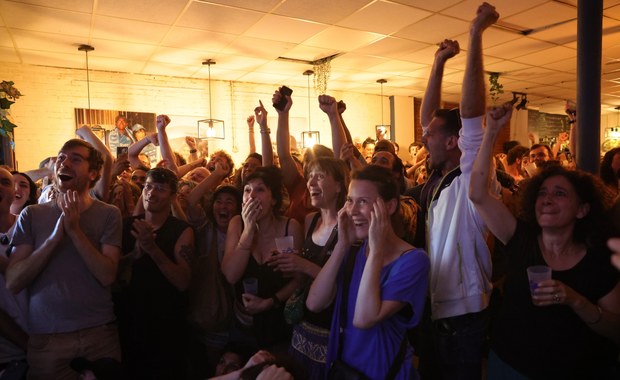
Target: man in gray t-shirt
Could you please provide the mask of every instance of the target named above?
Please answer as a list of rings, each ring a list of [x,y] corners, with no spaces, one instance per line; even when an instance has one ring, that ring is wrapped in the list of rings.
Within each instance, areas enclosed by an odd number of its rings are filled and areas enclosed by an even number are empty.
[[[76,379],[76,374],[68,365],[76,355],[91,360],[108,357],[120,360],[120,352],[109,286],[115,280],[120,253],[121,239],[121,215],[118,209],[90,197],[89,191],[99,178],[103,160],[100,153],[87,142],[75,138],[65,143],[59,152],[55,167],[55,172],[59,194],[55,200],[26,208],[19,217],[12,242],[15,248],[6,272],[7,287],[14,292],[28,288],[29,298],[29,312],[28,325],[31,335],[28,346],[29,379]]]

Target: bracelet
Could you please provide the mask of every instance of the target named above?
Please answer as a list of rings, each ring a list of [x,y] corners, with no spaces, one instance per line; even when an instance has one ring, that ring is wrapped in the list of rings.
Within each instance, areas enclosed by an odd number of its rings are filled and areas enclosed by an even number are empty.
[[[587,324],[591,325],[595,325],[599,323],[602,319],[603,315],[603,311],[601,307],[597,305],[598,315],[597,319],[591,322],[590,321],[586,321]]]
[[[577,121],[573,120],[571,120],[567,122],[569,123],[567,124],[573,124]]]
[[[271,298],[273,302],[273,308],[279,308],[282,304],[282,303],[275,294],[271,296]]]
[[[270,128],[261,128],[260,131],[261,134],[265,133],[270,134]]]
[[[189,152],[191,154],[198,152],[197,151],[197,149],[190,149]]]

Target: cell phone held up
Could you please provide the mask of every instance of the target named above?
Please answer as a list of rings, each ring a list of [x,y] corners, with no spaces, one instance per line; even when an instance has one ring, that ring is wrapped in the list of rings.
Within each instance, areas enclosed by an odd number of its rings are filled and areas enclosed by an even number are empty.
[[[286,107],[287,101],[286,96],[290,96],[293,92],[290,88],[286,86],[282,86],[279,90],[281,97],[278,103],[274,103],[273,106],[277,109],[281,111]]]

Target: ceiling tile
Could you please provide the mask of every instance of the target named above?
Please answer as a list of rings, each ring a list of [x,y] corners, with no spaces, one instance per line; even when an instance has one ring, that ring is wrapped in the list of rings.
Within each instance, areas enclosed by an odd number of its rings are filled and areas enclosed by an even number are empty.
[[[190,77],[199,69],[194,66],[180,65],[173,64],[169,63],[155,62],[149,62],[142,71],[143,74],[186,77]]]
[[[526,37],[520,37],[519,39],[507,42],[501,45],[496,46],[484,49],[484,54],[504,59],[514,59],[514,58],[542,50],[554,47],[554,45],[547,42],[541,41]]]
[[[422,49],[429,46],[427,45],[429,44],[392,37],[386,37],[368,45],[355,50],[354,53],[378,56],[389,58],[398,58],[402,56]]]
[[[485,71],[504,73],[508,73],[513,71],[526,69],[532,67],[529,65],[508,60],[497,62],[490,64],[485,63]]]
[[[376,33],[352,30],[340,27],[332,26],[312,37],[304,42],[303,45],[332,49],[342,51],[351,51],[378,40],[385,37],[385,36]]]
[[[96,14],[114,17],[122,19],[127,19],[145,21],[164,24],[169,24],[174,22],[187,5],[187,0],[171,0],[163,1],[141,0],[134,0],[130,1],[124,0],[107,0],[105,1],[97,1]]]
[[[563,72],[572,73],[574,76],[576,73],[576,59],[565,59],[567,60],[563,60],[547,64],[541,66],[544,68],[550,69]]]
[[[262,0],[258,1],[254,0],[194,0],[199,2],[212,3],[220,4],[244,9],[261,11],[263,12],[267,12],[271,10],[283,0]]]
[[[503,20],[517,13],[522,12],[549,1],[550,0],[522,0],[518,1],[499,1],[491,3],[496,7],[496,11],[500,14],[500,20]],[[441,11],[442,14],[470,21],[475,17],[477,10],[481,3],[481,0],[465,0],[453,6]]]
[[[46,52],[24,49],[20,49],[20,54],[24,63],[34,65],[42,65],[56,67],[71,68],[82,69],[84,66],[84,56],[74,54],[58,53]]]
[[[425,0],[392,0],[396,3],[402,4],[436,12],[447,8],[462,1],[463,0],[435,0],[431,1]]]
[[[300,43],[321,31],[327,28],[327,25],[283,16],[273,15],[266,15],[249,29],[244,34],[245,36],[280,41],[296,43]]]
[[[547,1],[526,11],[520,13],[509,17],[504,18],[501,20],[521,27],[524,29],[534,29],[547,27],[553,24],[567,21],[577,17],[577,10],[575,7],[557,2],[551,1]]]
[[[410,72],[417,69],[424,67],[426,65],[413,63],[414,62],[395,60],[391,60],[377,65],[367,67],[366,71],[379,73],[383,73],[389,75],[399,75]]]
[[[247,56],[268,59],[274,59],[285,54],[288,51],[295,45],[291,43],[278,41],[260,39],[248,37],[240,37],[221,51],[226,54],[241,56]]]
[[[305,0],[287,0],[274,10],[273,13],[286,16],[328,24],[334,24],[375,0],[350,0],[344,1],[322,0],[315,0],[311,1]]]
[[[209,57],[205,57],[204,53],[200,51],[183,49],[177,49],[165,47],[156,48],[156,50],[150,60],[154,62],[165,63],[193,66],[197,69],[201,67],[202,61]]]
[[[270,74],[264,73],[250,72],[245,75],[241,76],[238,80],[244,82],[257,83],[261,83],[276,86],[282,85],[286,83],[287,79],[291,75],[287,74]]]
[[[2,60],[3,62],[12,63],[21,63],[19,58],[16,53],[16,52],[13,48],[1,47],[0,45],[0,56],[2,56]]]
[[[76,0],[17,0],[16,2],[27,4],[36,5],[51,8],[64,10],[68,10],[87,13],[92,12],[93,6],[93,1]]]
[[[54,52],[73,53],[77,55],[82,55],[84,54],[78,51],[78,46],[85,41],[78,37],[23,30],[13,33],[13,37],[18,48],[23,49]]]
[[[115,58],[122,57],[123,59],[134,60],[147,60],[156,51],[156,45],[141,44],[119,41],[113,41],[97,39],[93,39],[91,45],[96,49],[88,55],[90,56],[95,56]]]
[[[247,73],[244,71],[234,70],[230,70],[217,65],[211,67],[211,76],[212,80],[231,81],[237,81],[241,77]],[[205,66],[195,73],[192,77],[202,79],[208,79],[208,70]]]
[[[575,50],[567,48],[563,46],[557,46],[552,48],[543,50],[535,53],[522,56],[513,59],[514,61],[537,66],[544,65],[550,63],[564,60],[569,59],[576,59],[577,52]]]
[[[217,65],[218,69],[234,70],[239,71],[253,71],[272,61],[254,57],[246,56],[246,57],[222,54],[218,54],[214,59],[216,61],[216,65],[212,65],[212,72]],[[207,66],[201,65],[205,71]]]
[[[105,16],[96,16],[92,37],[101,39],[156,44],[160,42],[168,30],[168,26],[159,24],[155,24],[142,21],[130,20],[123,20],[118,18]]]
[[[6,47],[13,48],[14,45],[10,35],[7,29],[2,27],[1,29],[0,27],[0,47]]]
[[[208,52],[219,52],[231,43],[236,38],[234,35],[180,27],[172,27],[165,37],[161,44],[164,46],[182,48],[194,50],[200,50]]]
[[[404,74],[405,76],[409,76],[414,78],[423,79],[427,81],[430,75],[431,70],[431,66],[426,66],[424,68],[412,71]],[[457,70],[449,68],[445,68],[444,71],[444,75],[447,75],[456,72]]]
[[[283,54],[283,57],[302,60],[312,61],[326,57],[331,56],[338,53],[338,51],[331,49],[327,49],[312,47],[311,46],[297,45]]]
[[[349,16],[337,23],[337,25],[350,28],[369,31],[384,34],[391,34],[407,26],[431,15],[430,12],[399,4],[379,0],[374,2]]]
[[[432,44],[436,44],[442,41],[446,38],[450,38],[457,35],[463,34],[469,30],[469,23],[458,19],[437,14],[411,25],[395,33],[395,36],[428,43]]]
[[[177,22],[177,26],[189,27],[197,29],[214,31],[222,33],[237,34],[241,34],[262,18],[264,13],[212,4],[193,2],[187,10]]]
[[[91,20],[91,16],[86,13],[46,8],[44,7],[6,2],[2,2],[2,13],[11,17],[4,17],[7,26],[17,28],[49,33],[62,34],[78,36],[88,36]]]
[[[302,74],[307,70],[311,70],[313,69],[312,65],[303,64],[291,62],[281,61],[272,61],[259,66],[255,71],[264,73],[281,74],[288,74],[292,76],[297,76],[298,74],[299,78],[303,78],[305,84],[306,76]]]
[[[383,58],[351,53],[347,53],[334,59],[331,63],[331,68],[342,69],[346,69],[357,70],[361,67],[366,68],[384,63],[389,59]]]

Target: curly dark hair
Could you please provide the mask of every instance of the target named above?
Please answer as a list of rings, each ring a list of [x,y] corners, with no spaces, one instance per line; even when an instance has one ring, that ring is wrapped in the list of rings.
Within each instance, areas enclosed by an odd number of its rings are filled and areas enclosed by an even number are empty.
[[[520,208],[519,217],[526,222],[538,233],[542,230],[537,222],[535,209],[539,191],[544,181],[551,177],[560,176],[565,178],[571,183],[580,202],[589,204],[590,210],[584,217],[576,221],[573,233],[574,240],[587,246],[591,247],[603,238],[600,233],[605,230],[603,223],[605,213],[613,203],[613,195],[608,191],[599,178],[580,170],[569,170],[559,165],[551,165],[544,168],[539,174],[524,182],[519,201]]]
[[[29,190],[28,199],[24,204],[23,208],[30,205],[35,204],[38,202],[37,192],[38,190],[37,186],[33,180],[26,174],[22,172],[16,171],[11,171],[12,176],[19,175],[23,177],[24,177],[29,184]]]
[[[272,209],[272,210],[275,215],[280,215],[282,211],[283,195],[284,188],[283,185],[283,179],[281,171],[278,167],[271,165],[257,168],[254,172],[249,175],[243,182],[243,188],[250,182],[257,179],[261,180],[272,193],[272,198],[276,201]]]
[[[616,147],[606,152],[601,161],[600,168],[600,177],[605,184],[606,185],[611,187],[617,189],[620,172],[616,173],[613,170],[611,166],[613,159],[616,154],[620,154],[620,147]]]

